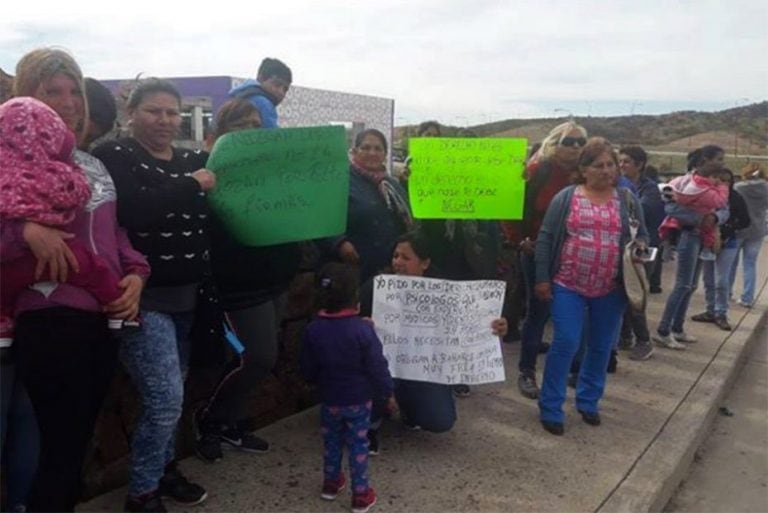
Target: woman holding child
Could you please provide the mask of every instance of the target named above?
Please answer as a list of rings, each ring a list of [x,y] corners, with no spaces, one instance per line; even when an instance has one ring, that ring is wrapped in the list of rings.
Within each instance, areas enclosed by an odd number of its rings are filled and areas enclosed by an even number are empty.
[[[27,54],[17,63],[14,96],[35,98],[55,111],[66,126],[70,140],[47,155],[69,168],[71,176],[84,176],[89,190],[84,202],[71,209],[74,218],[68,224],[55,228],[27,219],[4,220],[2,224],[2,264],[30,251],[37,260],[36,280],[50,280],[25,289],[16,297],[15,314],[14,350],[19,375],[27,389],[37,417],[41,448],[37,473],[26,508],[35,511],[72,511],[79,497],[81,471],[86,450],[98,413],[112,377],[117,357],[117,340],[111,335],[105,313],[117,319],[133,319],[138,311],[138,300],[149,271],[146,259],[132,248],[124,231],[118,227],[115,211],[116,197],[114,184],[100,161],[79,150],[73,150],[75,138],[84,138],[88,108],[84,98],[83,78],[79,66],[69,54],[57,49],[41,48]],[[119,298],[106,304],[101,303],[87,285],[75,285],[72,276],[85,270],[88,263],[102,266],[118,279]],[[58,139],[54,120],[47,124],[39,113],[26,123],[28,134],[36,130],[44,140],[33,142],[40,149]],[[3,148],[4,157],[9,157],[22,146]],[[73,241],[80,241],[86,253],[72,250]],[[11,138],[3,137],[4,144],[10,144]],[[3,173],[10,170],[3,165]],[[39,109],[29,102],[30,108]]]

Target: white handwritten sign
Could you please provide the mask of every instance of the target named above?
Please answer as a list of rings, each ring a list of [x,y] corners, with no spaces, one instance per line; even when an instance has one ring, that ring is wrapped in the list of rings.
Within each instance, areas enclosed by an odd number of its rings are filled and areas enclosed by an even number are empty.
[[[504,381],[505,375],[499,338],[492,334],[491,323],[501,315],[505,286],[504,282],[491,280],[469,281],[455,281],[392,275],[379,275],[374,278],[373,319],[393,376],[402,379],[448,384],[475,384]]]

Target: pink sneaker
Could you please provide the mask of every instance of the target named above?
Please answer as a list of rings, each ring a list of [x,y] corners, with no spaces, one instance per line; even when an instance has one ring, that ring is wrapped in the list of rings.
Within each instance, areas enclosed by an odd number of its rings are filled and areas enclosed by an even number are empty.
[[[367,513],[373,505],[375,505],[377,498],[375,491],[372,487],[369,487],[367,492],[358,494],[359,493],[354,494],[352,500],[352,513]]]
[[[8,316],[0,316],[0,347],[9,347],[13,344],[14,329],[14,325],[13,318]]]
[[[335,500],[341,491],[345,488],[346,482],[345,476],[343,471],[336,480],[329,481],[329,480],[324,481],[321,496],[322,499],[329,500]]]

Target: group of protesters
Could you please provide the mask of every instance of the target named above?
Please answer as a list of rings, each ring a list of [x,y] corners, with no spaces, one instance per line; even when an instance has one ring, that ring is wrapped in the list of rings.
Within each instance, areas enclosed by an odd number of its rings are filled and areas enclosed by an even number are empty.
[[[165,511],[163,497],[187,506],[204,502],[207,490],[184,477],[177,464],[175,434],[182,411],[192,332],[202,298],[212,295],[223,311],[223,331],[237,349],[203,407],[194,412],[197,456],[210,463],[223,458],[222,445],[253,453],[268,452],[270,444],[247,430],[245,420],[248,396],[274,366],[278,356],[278,325],[285,308],[285,294],[303,259],[301,241],[261,247],[241,245],[209,207],[206,193],[216,189],[217,175],[206,168],[207,152],[173,146],[181,121],[182,96],[171,82],[153,77],[137,82],[124,105],[130,133],[114,140],[102,137],[113,129],[118,109],[112,93],[95,79],[85,79],[74,57],[59,49],[43,48],[26,53],[17,64],[12,97],[0,106],[0,191],[2,302],[2,429],[5,503],[7,511],[72,511],[79,500],[82,467],[101,405],[118,364],[122,365],[137,389],[144,410],[132,437],[130,481],[125,511]],[[692,319],[730,330],[727,314],[741,252],[745,287],[737,303],[748,308],[755,300],[756,262],[766,230],[768,186],[764,169],[754,164],[742,169],[740,182],[723,164],[724,150],[707,145],[689,154],[687,173],[666,185],[657,183],[640,146],[615,147],[572,121],[556,126],[530,154],[525,168],[526,194],[522,221],[420,220],[413,218],[407,193],[410,164],[399,179],[387,172],[388,137],[373,128],[356,134],[350,153],[347,225],[342,235],[312,242],[322,256],[316,270],[317,316],[306,328],[299,365],[308,381],[318,384],[325,449],[321,498],[333,501],[347,484],[341,465],[344,448],[349,450],[353,512],[365,513],[377,500],[368,480],[367,457],[379,452],[378,425],[396,410],[406,427],[439,433],[450,430],[456,421],[455,397],[469,397],[470,387],[393,379],[371,320],[372,277],[386,269],[393,274],[461,280],[498,279],[500,251],[505,247],[512,258],[507,312],[516,312],[479,327],[509,342],[521,337],[518,388],[525,397],[539,400],[541,426],[554,435],[565,434],[563,406],[569,382],[576,387],[576,407],[586,424],[600,425],[599,404],[619,349],[631,350],[630,360],[648,360],[657,346],[679,350],[696,341],[683,330],[690,298],[703,267],[708,310]],[[291,69],[276,58],[263,60],[256,77],[235,88],[217,114],[209,144],[230,131],[279,127],[277,108],[293,82]],[[627,301],[623,279],[624,248],[633,240],[641,251],[664,246],[663,254],[643,259],[652,294],[661,292],[662,262],[677,260],[675,282],[656,333],[651,334],[644,310]],[[419,126],[420,137],[441,136],[440,124],[430,121]],[[537,357],[547,353],[540,389],[536,377]],[[550,316],[555,330],[550,344],[542,340]]]

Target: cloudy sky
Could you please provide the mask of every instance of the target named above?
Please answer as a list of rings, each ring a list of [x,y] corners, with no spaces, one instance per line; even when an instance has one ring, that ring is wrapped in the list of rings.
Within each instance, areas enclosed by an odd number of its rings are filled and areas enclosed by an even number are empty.
[[[263,56],[279,57],[292,67],[297,85],[395,98],[397,125],[432,118],[458,126],[514,117],[555,117],[570,112],[576,115],[652,114],[685,109],[717,110],[768,99],[768,3],[764,0],[405,0],[388,1],[294,0],[240,2],[180,2],[133,0],[114,2],[36,0],[32,2],[4,2],[0,19],[0,67],[12,73],[21,54],[38,46],[60,45],[74,54],[86,74],[99,78],[125,78],[137,75],[178,76],[213,75],[252,76]]]

